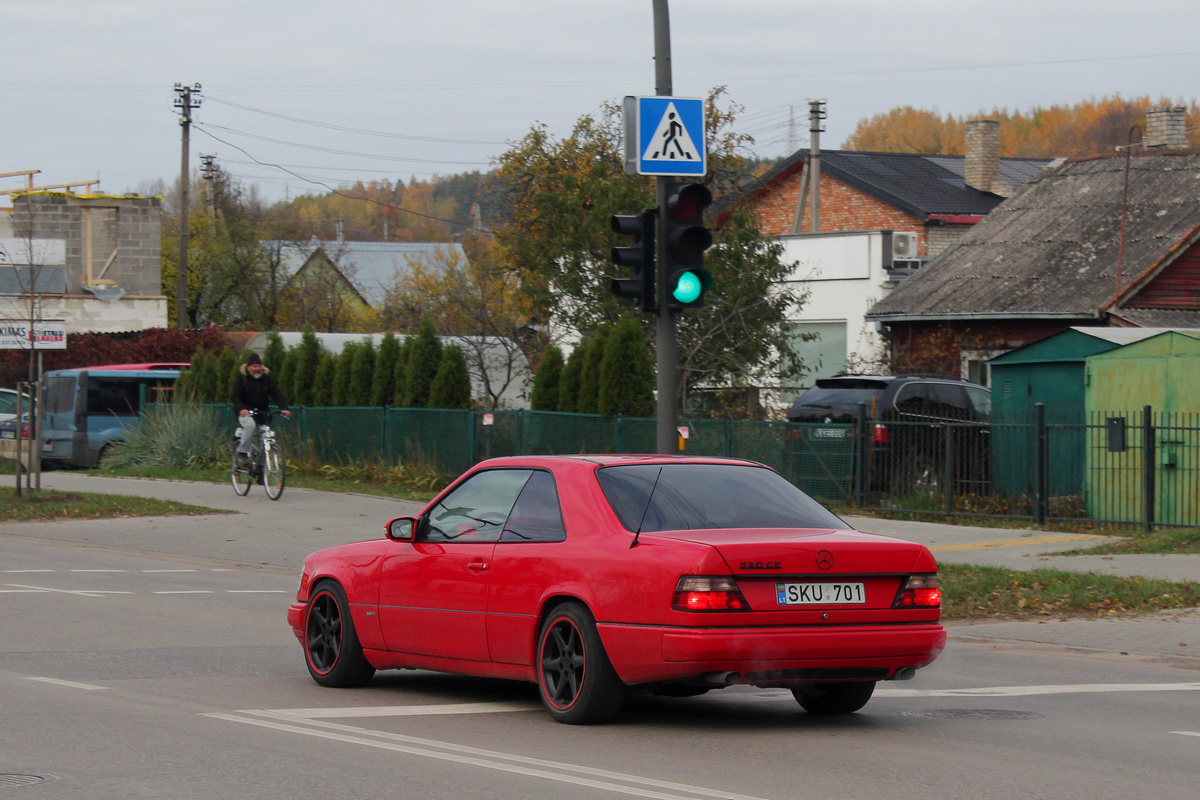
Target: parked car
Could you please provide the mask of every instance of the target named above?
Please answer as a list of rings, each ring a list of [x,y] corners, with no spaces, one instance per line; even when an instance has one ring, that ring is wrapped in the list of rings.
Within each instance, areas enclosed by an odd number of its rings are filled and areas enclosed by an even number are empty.
[[[0,422],[16,418],[16,411],[19,393],[16,389],[0,388]],[[29,410],[32,400],[29,394],[24,393],[20,393],[20,400],[22,408],[27,412]]]
[[[559,722],[578,724],[610,720],[631,691],[686,697],[733,684],[785,688],[810,714],[850,714],[868,702],[877,681],[906,679],[935,659],[944,646],[937,567],[927,547],[855,530],[769,468],[746,460],[694,457],[606,455],[500,458],[482,462],[464,474],[417,515],[388,521],[384,538],[332,547],[306,557],[296,600],[287,615],[314,681],[329,688],[364,685],[377,670],[413,668],[536,682],[545,708]]]
[[[168,401],[172,395],[174,383],[189,364],[182,362],[116,364],[50,371],[45,374],[44,411],[41,432],[41,457],[45,464],[87,467],[97,466],[106,450],[113,442],[122,439],[125,430],[136,423],[145,404]]]
[[[917,489],[935,493],[943,490],[942,480],[949,473],[957,491],[983,491],[989,480],[990,390],[985,386],[951,377],[919,375],[882,376],[870,375],[847,375],[821,379],[797,399],[787,414],[791,422],[834,424],[847,436],[854,433],[844,425],[857,421],[860,405],[865,405],[871,421],[869,463],[872,489],[901,494]],[[946,437],[952,428],[951,462],[947,464]]]

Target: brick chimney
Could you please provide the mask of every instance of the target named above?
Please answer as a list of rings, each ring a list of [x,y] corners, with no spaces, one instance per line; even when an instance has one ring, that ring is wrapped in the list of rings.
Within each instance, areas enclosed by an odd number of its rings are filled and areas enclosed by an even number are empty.
[[[1185,150],[1189,147],[1186,128],[1186,107],[1167,107],[1165,108],[1148,110],[1146,114],[1146,131],[1143,141],[1144,147],[1149,148],[1173,150]]]
[[[1012,188],[999,180],[999,121],[979,119],[966,122],[965,139],[965,180],[967,185],[978,190],[1007,197]]]

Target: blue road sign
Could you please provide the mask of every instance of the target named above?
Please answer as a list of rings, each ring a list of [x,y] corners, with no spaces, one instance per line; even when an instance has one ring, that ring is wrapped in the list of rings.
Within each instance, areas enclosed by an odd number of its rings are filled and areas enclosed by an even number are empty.
[[[656,96],[636,98],[637,120],[636,126],[627,125],[627,136],[635,126],[636,131],[633,137],[634,152],[630,152],[630,141],[626,143],[628,165],[636,164],[636,174],[663,176],[703,176],[706,172],[706,151],[704,101],[698,98],[687,98]],[[631,104],[626,103],[627,114]]]

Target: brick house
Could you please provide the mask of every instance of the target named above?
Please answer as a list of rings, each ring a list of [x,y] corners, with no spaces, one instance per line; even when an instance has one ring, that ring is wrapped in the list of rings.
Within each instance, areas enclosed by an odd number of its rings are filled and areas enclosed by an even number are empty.
[[[967,123],[967,156],[841,151],[822,151],[819,155],[819,227],[814,231],[805,188],[809,152],[799,151],[746,188],[737,201],[754,210],[764,234],[778,235],[833,231],[890,230],[916,233],[918,257],[930,257],[944,250],[1000,203],[1016,187],[1020,187],[1052,161],[1045,159],[999,158],[998,122],[978,119]]]

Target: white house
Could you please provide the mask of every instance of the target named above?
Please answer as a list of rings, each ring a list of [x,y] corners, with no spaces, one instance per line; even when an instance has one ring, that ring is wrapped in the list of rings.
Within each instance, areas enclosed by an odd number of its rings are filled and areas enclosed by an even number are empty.
[[[917,233],[881,229],[778,236],[785,249],[781,260],[795,264],[786,282],[807,295],[801,306],[790,311],[789,320],[795,333],[795,347],[807,370],[798,378],[781,377],[780,403],[787,405],[816,380],[850,369],[858,372],[879,366],[883,343],[874,324],[865,322],[865,314],[903,279],[919,268],[924,259],[916,257]]]

